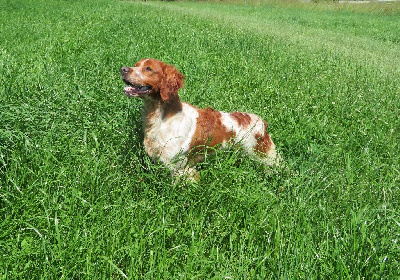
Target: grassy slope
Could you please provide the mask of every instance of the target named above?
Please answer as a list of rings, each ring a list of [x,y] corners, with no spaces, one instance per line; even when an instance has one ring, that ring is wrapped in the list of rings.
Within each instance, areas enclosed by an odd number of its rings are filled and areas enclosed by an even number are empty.
[[[4,278],[137,278],[221,279],[225,277],[244,278],[321,278],[337,279],[362,277],[371,278],[399,276],[399,141],[399,113],[400,26],[397,16],[339,11],[319,11],[276,6],[234,6],[188,3],[137,3],[110,1],[78,2],[41,1],[0,2],[0,80],[0,276]],[[155,57],[174,64],[187,76],[186,88],[181,91],[182,98],[202,107],[209,106],[223,110],[244,110],[258,113],[270,123],[270,130],[291,171],[273,172],[246,158],[242,158],[234,151],[216,156],[201,165],[202,179],[198,185],[175,184],[162,167],[150,163],[141,146],[140,101],[124,99],[118,73],[120,66],[131,65],[141,57]]]

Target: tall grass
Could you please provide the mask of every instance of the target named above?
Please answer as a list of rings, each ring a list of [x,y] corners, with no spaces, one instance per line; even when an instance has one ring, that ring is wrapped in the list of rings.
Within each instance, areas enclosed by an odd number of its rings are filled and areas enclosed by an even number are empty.
[[[4,279],[30,278],[35,279],[71,278],[84,279],[112,278],[131,279],[315,279],[377,279],[398,277],[400,269],[399,187],[400,183],[399,61],[400,23],[395,15],[311,9],[273,5],[229,5],[206,3],[151,3],[116,1],[24,1],[0,2],[0,277]],[[271,170],[233,150],[212,156],[198,166],[202,176],[198,184],[175,183],[163,166],[151,163],[142,146],[141,101],[124,97],[119,74],[119,67],[131,65],[143,57],[154,57],[176,65],[186,76],[186,87],[180,91],[182,99],[201,107],[211,106],[224,111],[241,110],[257,113],[267,120],[271,134],[284,157],[289,170]]]

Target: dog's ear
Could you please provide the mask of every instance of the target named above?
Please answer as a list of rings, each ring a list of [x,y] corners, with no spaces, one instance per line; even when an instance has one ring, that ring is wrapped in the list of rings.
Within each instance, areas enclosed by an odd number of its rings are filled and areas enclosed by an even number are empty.
[[[172,65],[167,65],[164,70],[164,76],[160,86],[160,93],[161,97],[164,102],[168,102],[176,96],[178,95],[178,90],[183,87],[183,81],[185,77]]]

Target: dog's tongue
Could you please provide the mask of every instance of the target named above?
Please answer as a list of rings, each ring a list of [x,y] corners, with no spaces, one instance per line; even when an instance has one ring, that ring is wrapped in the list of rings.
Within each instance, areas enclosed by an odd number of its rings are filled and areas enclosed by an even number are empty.
[[[146,86],[127,86],[125,87],[124,88],[124,94],[131,97],[137,97],[143,95],[144,95],[150,92],[151,88],[152,87]]]
[[[134,94],[135,92],[135,88],[134,88],[130,86],[126,86],[125,88],[124,86],[124,93],[130,95]]]

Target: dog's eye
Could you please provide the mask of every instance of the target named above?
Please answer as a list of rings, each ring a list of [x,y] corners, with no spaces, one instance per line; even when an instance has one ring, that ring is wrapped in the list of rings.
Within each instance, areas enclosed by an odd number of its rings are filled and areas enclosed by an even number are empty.
[[[148,67],[146,67],[145,70],[148,71],[153,71],[152,68]]]

